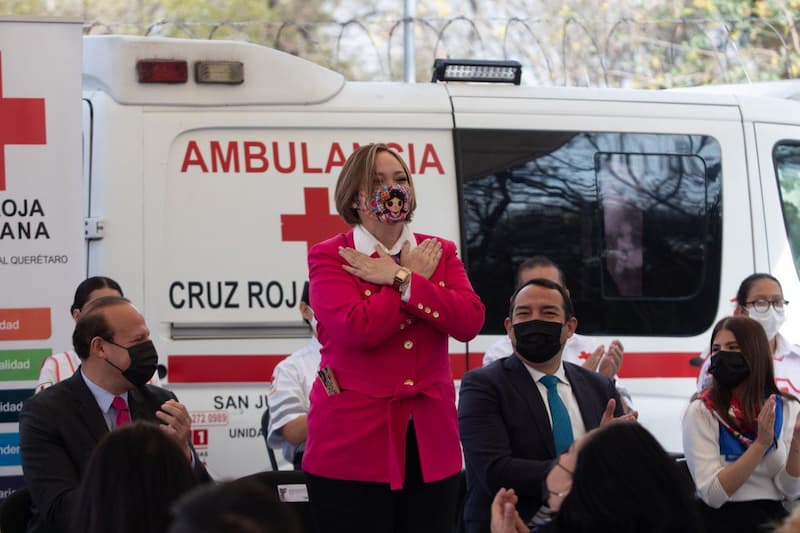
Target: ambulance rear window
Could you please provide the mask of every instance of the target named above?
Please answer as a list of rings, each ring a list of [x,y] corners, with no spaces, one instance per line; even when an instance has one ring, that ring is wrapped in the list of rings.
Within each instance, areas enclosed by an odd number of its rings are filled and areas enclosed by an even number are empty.
[[[457,130],[456,135],[457,154],[460,159],[464,256],[470,278],[488,308],[484,333],[500,334],[519,263],[535,255],[546,255],[562,267],[574,302],[581,333],[615,335],[696,335],[711,327],[717,311],[721,254],[721,153],[718,141],[706,136],[645,133]]]

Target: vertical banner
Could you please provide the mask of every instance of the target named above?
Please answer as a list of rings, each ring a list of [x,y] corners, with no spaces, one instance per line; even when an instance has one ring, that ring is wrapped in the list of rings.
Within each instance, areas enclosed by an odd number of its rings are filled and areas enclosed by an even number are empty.
[[[0,500],[22,484],[18,428],[19,412],[25,399],[32,394],[42,361],[53,352],[70,349],[73,324],[69,309],[75,287],[85,275],[81,182],[81,78],[82,26],[80,22],[57,19],[0,17],[0,279],[2,283],[0,290]]]

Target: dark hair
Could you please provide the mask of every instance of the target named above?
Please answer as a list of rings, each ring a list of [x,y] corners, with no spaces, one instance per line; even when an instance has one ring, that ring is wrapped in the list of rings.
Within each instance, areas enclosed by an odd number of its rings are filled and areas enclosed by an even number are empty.
[[[559,266],[546,256],[537,255],[529,258],[522,262],[517,269],[516,274],[516,284],[518,287],[521,283],[521,279],[522,273],[526,270],[539,267],[542,268],[554,268],[558,273],[561,285],[566,288],[566,282],[564,272]]]
[[[762,279],[768,279],[775,282],[778,285],[782,293],[782,287],[777,278],[767,273],[754,273],[745,278],[741,283],[737,292],[736,299],[737,305],[743,308],[745,307],[748,300],[749,293],[754,283]]]
[[[291,508],[278,500],[274,490],[264,482],[252,476],[223,483],[199,487],[179,500],[173,508],[174,521],[168,533],[217,533],[221,532],[254,533],[296,533],[300,531],[298,519]]]
[[[309,289],[309,282],[305,281],[302,292],[300,300],[310,307],[312,307],[311,304]]]
[[[400,200],[404,202],[405,200],[405,196],[401,191],[396,189],[393,189],[389,191],[389,198],[395,198]]]
[[[89,357],[90,344],[93,338],[98,337],[111,341],[114,337],[114,332],[108,322],[102,309],[115,305],[131,303],[128,299],[120,296],[106,296],[94,300],[88,303],[83,309],[76,322],[72,337],[73,347],[76,353],[82,361]]]
[[[710,345],[713,346],[714,339],[721,330],[728,330],[733,334],[741,353],[749,367],[750,373],[744,383],[744,389],[741,400],[741,408],[745,425],[752,428],[757,427],[757,414],[763,403],[766,395],[773,394],[784,396],[788,399],[795,399],[791,395],[783,393],[778,389],[775,381],[772,354],[764,328],[757,321],[745,316],[734,316],[721,319],[715,326],[712,332]],[[711,385],[710,394],[719,415],[733,427],[741,429],[740,425],[729,413],[731,398],[731,391],[719,386],[714,378]]]
[[[98,444],[92,454],[82,478],[78,502],[73,520],[73,532],[78,533],[141,533],[164,533],[170,522],[170,508],[173,502],[196,485],[197,481],[191,466],[184,453],[173,439],[166,435],[157,424],[139,421],[119,428],[107,434]]]
[[[383,143],[374,143],[357,148],[347,159],[338,177],[334,194],[337,211],[344,221],[351,226],[359,224],[360,220],[357,209],[352,206],[358,199],[359,191],[371,191],[373,187],[373,173],[377,154],[381,152],[387,152],[394,156],[401,165],[407,177],[409,186],[413,192],[413,181],[409,170],[405,162],[399,154]],[[415,197],[412,192],[409,202],[409,211],[406,219],[409,223],[416,208]]]
[[[554,519],[555,531],[585,532],[645,533],[650,532],[694,532],[699,530],[699,521],[694,501],[694,489],[658,441],[638,422],[616,422],[602,427],[589,434],[578,454],[571,489]]]
[[[86,279],[78,285],[70,311],[71,314],[76,310],[81,311],[86,303],[91,293],[96,290],[106,288],[116,290],[120,296],[124,296],[123,292],[119,284],[111,278],[103,276],[95,276]]]
[[[574,313],[573,306],[569,295],[564,287],[556,283],[546,279],[539,278],[535,278],[524,283],[515,290],[510,299],[510,304],[508,318],[513,317],[513,312],[517,295],[526,287],[533,285],[539,286],[558,291],[562,297],[562,308],[565,314],[565,318],[568,319],[572,317]]]

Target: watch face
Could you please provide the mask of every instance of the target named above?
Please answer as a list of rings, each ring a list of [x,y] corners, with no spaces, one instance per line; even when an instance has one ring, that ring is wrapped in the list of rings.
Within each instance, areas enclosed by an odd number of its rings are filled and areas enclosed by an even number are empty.
[[[396,273],[393,282],[393,286],[396,290],[405,283],[409,279],[410,273],[407,269],[399,269]]]

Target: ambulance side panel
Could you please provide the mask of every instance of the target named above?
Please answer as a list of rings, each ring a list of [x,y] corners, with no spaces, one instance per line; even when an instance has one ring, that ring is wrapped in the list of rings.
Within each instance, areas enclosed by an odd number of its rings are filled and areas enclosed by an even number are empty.
[[[136,106],[119,106],[105,92],[85,94],[92,108],[92,125],[91,170],[88,201],[89,217],[98,217],[104,219],[104,239],[88,241],[88,275],[109,275],[121,284],[125,296],[141,308],[146,308],[142,259],[145,255],[143,232],[144,207],[147,201],[143,196],[142,174],[145,157],[142,151],[145,133],[142,128],[142,109]]]
[[[259,422],[275,363],[305,343],[309,334],[296,306],[307,278],[307,251],[312,244],[347,229],[336,212],[332,191],[344,161],[356,146],[383,140],[399,151],[410,165],[419,205],[412,227],[416,232],[431,233],[459,243],[458,200],[452,142],[452,115],[444,88],[432,85],[415,86],[350,84],[326,103],[307,106],[187,107],[117,105],[98,94],[95,125],[106,159],[95,161],[94,183],[94,195],[105,208],[107,238],[91,243],[92,266],[118,278],[123,287],[142,308],[168,374],[169,385],[192,412],[195,443],[213,475],[237,476],[268,468]],[[456,360],[464,360],[467,346],[451,339],[450,350]],[[124,131],[107,127],[116,120],[132,125]],[[98,125],[106,112],[110,118],[104,132]],[[113,166],[118,157],[132,164]]]

